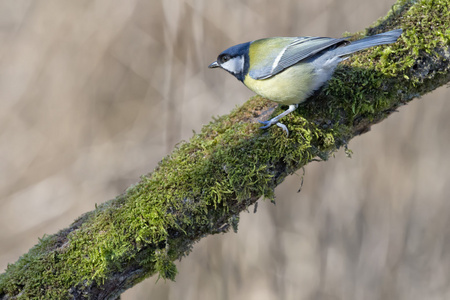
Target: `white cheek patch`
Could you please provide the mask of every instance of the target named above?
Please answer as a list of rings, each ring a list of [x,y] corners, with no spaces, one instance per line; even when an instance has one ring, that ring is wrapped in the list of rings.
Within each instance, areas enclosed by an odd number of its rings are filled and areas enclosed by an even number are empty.
[[[237,74],[242,72],[244,68],[244,58],[243,56],[240,56],[232,58],[231,59],[221,65],[221,67],[230,72],[234,74]]]

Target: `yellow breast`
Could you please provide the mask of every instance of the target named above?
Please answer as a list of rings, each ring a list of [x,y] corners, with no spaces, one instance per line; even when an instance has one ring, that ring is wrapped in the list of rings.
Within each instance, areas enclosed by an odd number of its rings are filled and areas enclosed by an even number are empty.
[[[309,64],[300,63],[291,67],[290,67],[274,76],[267,79],[260,80],[256,80],[252,78],[247,74],[244,79],[244,84],[250,89],[256,93],[266,98],[279,103],[287,105],[296,104],[303,102],[313,93],[313,79],[314,81],[313,67]]]

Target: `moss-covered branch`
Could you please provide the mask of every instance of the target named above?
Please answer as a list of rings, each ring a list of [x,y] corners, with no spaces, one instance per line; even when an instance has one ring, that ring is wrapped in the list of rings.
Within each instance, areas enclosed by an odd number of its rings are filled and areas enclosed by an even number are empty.
[[[115,299],[125,290],[153,274],[172,279],[177,275],[174,261],[188,254],[193,244],[201,238],[211,234],[223,232],[237,227],[239,213],[262,197],[272,199],[274,189],[282,180],[315,158],[325,159],[355,136],[368,131],[372,125],[384,119],[398,107],[448,82],[450,78],[450,25],[449,0],[399,1],[385,17],[368,30],[357,35],[378,33],[401,27],[405,31],[397,43],[370,49],[355,55],[340,66],[326,88],[283,120],[290,132],[289,139],[276,125],[267,130],[259,130],[258,119],[267,119],[272,112],[280,113],[275,104],[259,97],[254,97],[230,114],[219,118],[207,125],[189,141],[181,144],[151,173],[142,177],[141,181],[116,198],[83,215],[70,226],[54,235],[43,237],[38,244],[0,275],[0,299],[26,299],[30,298],[57,299]]]

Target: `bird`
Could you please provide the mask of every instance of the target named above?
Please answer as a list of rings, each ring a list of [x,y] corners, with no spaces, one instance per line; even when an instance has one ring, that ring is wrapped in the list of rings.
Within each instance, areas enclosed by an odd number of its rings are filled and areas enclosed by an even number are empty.
[[[307,36],[291,37],[275,37],[260,39],[236,45],[225,50],[218,55],[217,60],[210,64],[208,68],[222,68],[234,76],[248,88],[257,94],[263,97],[289,107],[286,111],[267,121],[259,121],[265,126],[259,127],[265,129],[275,124],[281,128],[289,135],[287,127],[278,120],[296,110],[298,105],[306,101],[313,93],[321,88],[330,79],[339,63],[354,53],[372,47],[396,42],[402,33],[402,28],[390,31],[370,36],[351,42],[344,38],[316,37]]]

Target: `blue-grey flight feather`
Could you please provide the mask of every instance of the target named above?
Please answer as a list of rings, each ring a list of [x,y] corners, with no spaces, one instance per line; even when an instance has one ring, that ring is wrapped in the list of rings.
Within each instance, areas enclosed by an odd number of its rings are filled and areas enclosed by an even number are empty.
[[[372,47],[385,44],[390,44],[396,42],[399,37],[402,33],[402,29],[397,29],[391,31],[371,36],[366,37],[362,39],[354,41],[345,46],[337,48],[329,53],[335,56],[343,56]]]
[[[281,50],[277,49],[276,53],[272,53],[268,60],[266,56],[264,65],[249,69],[249,75],[254,79],[265,79],[275,75],[287,68],[324,50],[337,44],[345,42],[345,38],[338,39],[323,37],[298,37],[292,38],[292,42],[282,49]]]

